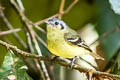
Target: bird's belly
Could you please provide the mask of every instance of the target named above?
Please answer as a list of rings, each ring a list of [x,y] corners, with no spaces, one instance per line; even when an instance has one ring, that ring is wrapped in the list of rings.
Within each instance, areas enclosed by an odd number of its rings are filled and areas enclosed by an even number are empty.
[[[52,54],[56,55],[56,56],[64,57],[64,58],[72,58],[76,56],[81,56],[81,55],[89,54],[89,51],[86,50],[83,48],[77,46],[72,46],[65,42],[62,42],[62,43],[61,42],[59,43],[59,42],[55,42],[56,43],[48,44],[48,49],[51,51]],[[57,43],[57,44],[56,44]]]

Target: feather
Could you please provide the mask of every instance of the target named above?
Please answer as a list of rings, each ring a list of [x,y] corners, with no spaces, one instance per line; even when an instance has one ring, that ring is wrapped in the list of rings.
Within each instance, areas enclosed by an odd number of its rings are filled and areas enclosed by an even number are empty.
[[[99,59],[104,60],[104,58],[103,58],[97,54],[93,53],[91,53],[89,54],[95,58],[95,59]]]
[[[95,59],[101,59],[101,60],[104,60],[105,59],[98,55],[97,54],[93,53],[93,52],[90,48],[85,42],[84,40],[80,38],[80,36],[76,32],[73,32],[73,29],[72,32],[69,32],[64,35],[64,38],[65,38],[66,42],[68,42],[70,44],[75,46],[79,46],[79,47],[85,48],[86,50],[88,50],[90,53],[91,56],[93,56]],[[74,34],[73,34],[74,33]]]
[[[67,42],[73,44],[71,45],[75,45],[86,49],[90,51],[91,52],[93,51],[89,48],[90,47],[86,45],[85,41],[80,38],[77,34],[75,35],[70,33],[66,33],[64,36],[64,37]]]

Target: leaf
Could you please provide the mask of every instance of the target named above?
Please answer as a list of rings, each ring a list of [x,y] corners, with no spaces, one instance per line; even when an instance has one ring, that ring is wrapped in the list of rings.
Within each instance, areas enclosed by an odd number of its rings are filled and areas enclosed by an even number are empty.
[[[0,69],[0,79],[3,80],[32,80],[32,78],[30,78],[30,77],[26,72],[27,68],[21,60],[13,54],[9,53],[7,53],[4,59],[4,61],[2,67]]]
[[[111,3],[111,8],[113,9],[115,13],[120,15],[120,0],[109,0],[110,5]]]
[[[111,31],[120,25],[120,16],[116,15],[110,7],[110,5],[108,1],[106,0],[98,0],[97,2],[98,6],[99,10],[98,8],[99,11],[98,24],[96,28],[99,34],[100,35],[101,35],[107,32]],[[120,29],[119,31],[115,32],[117,31],[111,33],[102,39],[101,42],[102,47],[105,53],[105,55],[108,61],[113,57],[119,48],[120,46]]]

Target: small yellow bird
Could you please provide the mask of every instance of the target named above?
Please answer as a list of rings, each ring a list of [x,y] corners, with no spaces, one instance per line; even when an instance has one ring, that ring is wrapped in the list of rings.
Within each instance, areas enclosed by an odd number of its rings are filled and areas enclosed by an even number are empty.
[[[100,56],[94,53],[89,47],[89,46],[86,45],[84,40],[82,40],[78,34],[76,33],[78,32],[76,32],[70,28],[69,28],[67,24],[61,20],[57,18],[53,18],[51,19],[45,21],[45,22],[47,25],[47,42],[48,48],[52,54],[65,58],[73,58],[77,56],[80,57],[81,55],[85,55],[88,54],[92,56],[96,59],[102,59],[102,60],[104,59]]]

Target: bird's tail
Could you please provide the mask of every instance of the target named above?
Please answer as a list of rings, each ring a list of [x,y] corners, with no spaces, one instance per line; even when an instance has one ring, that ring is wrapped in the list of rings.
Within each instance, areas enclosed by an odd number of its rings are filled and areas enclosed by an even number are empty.
[[[104,58],[100,56],[99,55],[94,53],[90,53],[90,55],[94,57],[95,59],[99,59],[104,60]]]

